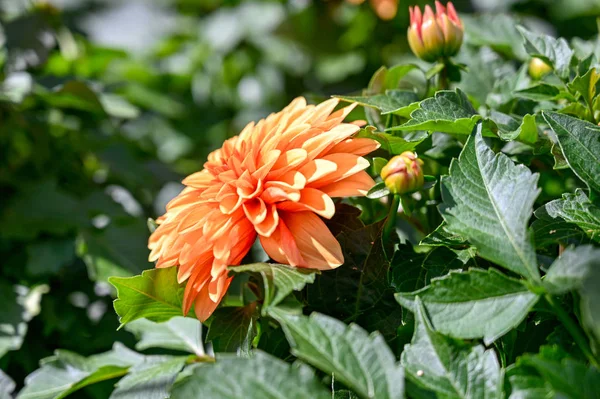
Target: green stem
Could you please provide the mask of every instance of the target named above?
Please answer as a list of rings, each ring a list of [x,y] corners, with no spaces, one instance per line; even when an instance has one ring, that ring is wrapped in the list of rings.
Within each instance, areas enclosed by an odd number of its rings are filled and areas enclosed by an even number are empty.
[[[583,353],[592,364],[597,367],[600,367],[600,364],[593,354],[586,337],[578,325],[573,320],[570,316],[554,299],[551,295],[547,294],[545,296],[546,301],[550,304],[558,318],[570,334]]]
[[[444,67],[440,72],[438,76],[439,76],[439,90],[447,90],[449,87],[448,74],[447,70],[448,66],[447,67],[448,62],[445,58],[442,62],[444,63]]]
[[[400,200],[400,195],[394,194],[392,202],[389,211],[388,217],[385,225],[383,231],[383,239],[385,243],[390,237],[392,231],[394,231],[396,224],[396,219],[398,211]]]

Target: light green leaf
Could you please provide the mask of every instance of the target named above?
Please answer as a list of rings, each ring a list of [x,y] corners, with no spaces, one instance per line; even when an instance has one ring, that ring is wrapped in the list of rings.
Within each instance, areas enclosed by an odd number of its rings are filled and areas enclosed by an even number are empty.
[[[523,60],[528,56],[522,44],[522,38],[516,28],[518,20],[512,15],[495,13],[481,14],[477,14],[465,14],[461,15],[465,26],[465,40],[469,43],[473,44],[478,47],[488,46],[500,53],[508,56],[508,58],[517,58]]]
[[[420,243],[420,245],[433,246],[442,246],[449,247],[464,248],[468,247],[468,243],[465,238],[448,230],[446,222],[442,222],[435,230],[424,238]]]
[[[1,370],[0,371],[0,399],[12,399],[12,395],[11,395],[14,390],[16,385],[14,381],[6,374]]]
[[[307,284],[313,283],[315,279],[315,275],[321,273],[317,270],[304,268],[296,268],[281,264],[261,263],[254,263],[245,265],[230,267],[229,270],[230,274],[251,273],[259,274],[263,281],[264,291],[263,314],[269,306],[275,306],[293,291],[299,291]]]
[[[525,49],[531,56],[541,58],[552,66],[555,70],[557,75],[564,79],[569,77],[569,68],[573,55],[573,51],[569,46],[566,40],[562,38],[556,39],[547,35],[534,33],[520,26],[518,28],[524,39]]]
[[[153,356],[147,358],[130,369],[127,375],[116,384],[116,388],[111,394],[110,399],[166,399],[170,397],[170,390],[178,374],[186,363],[187,357],[175,357]]]
[[[577,76],[572,82],[568,84],[569,89],[573,92],[579,93],[583,98],[586,103],[590,106],[592,106],[594,98],[596,97],[596,85],[600,79],[600,75],[597,71],[595,67],[586,72],[583,76]]]
[[[548,101],[555,100],[560,93],[560,89],[553,85],[546,83],[542,82],[530,87],[523,89],[515,91],[515,95],[518,97],[528,99],[535,101]]]
[[[372,131],[368,129],[363,129],[358,133],[356,137],[362,137],[374,139],[381,144],[381,149],[385,150],[391,155],[397,155],[407,151],[412,151],[424,140],[429,136],[427,133],[423,132],[409,139],[391,134]]]
[[[594,124],[566,115],[553,112],[543,112],[542,114],[547,122],[555,133],[560,145],[563,154],[571,168],[579,178],[585,182],[591,189],[600,192],[600,127]]]
[[[383,182],[379,182],[374,186],[370,189],[366,195],[366,197],[372,199],[376,199],[384,197],[390,194],[389,190],[385,184],[385,182],[381,181]]]
[[[449,230],[466,238],[476,247],[480,256],[533,280],[539,280],[539,273],[531,235],[527,228],[528,221],[532,213],[534,202],[540,191],[537,187],[538,174],[533,174],[525,165],[516,165],[504,154],[495,154],[485,143],[481,133],[481,124],[474,135],[470,136],[458,160],[454,159],[450,166],[449,176],[443,176],[441,180],[443,203],[440,210]]]
[[[326,373],[335,375],[336,380],[340,381],[355,392],[362,398],[375,398],[379,399],[394,398],[402,398],[404,394],[404,380],[403,371],[382,337],[378,332],[369,334],[356,324],[347,325],[336,319],[314,312],[311,316],[295,315],[287,313],[275,308],[270,313],[282,326],[294,355]]]
[[[125,325],[126,330],[132,332],[139,340],[136,345],[136,349],[143,350],[150,348],[163,348],[188,352],[200,356],[205,355],[202,334],[202,325],[199,320],[193,318],[179,317],[172,318],[165,322],[158,323],[145,319],[138,319]]]
[[[86,358],[75,353],[59,349],[54,356],[41,360],[41,367],[25,379],[25,386],[18,395],[17,399],[58,399],[63,398],[87,385],[121,376],[125,374],[128,368],[143,361],[144,356],[128,349],[121,344],[116,343],[111,351]]]
[[[501,113],[496,111],[492,111],[490,117],[494,123],[498,126],[499,130],[498,134],[500,138],[507,141],[518,140],[525,143],[532,144],[536,142],[538,138],[538,132],[535,120],[535,116],[528,114],[523,117],[521,121],[509,115]]]
[[[467,135],[471,133],[476,123],[482,118],[477,113],[463,92],[458,89],[455,91],[440,91],[436,93],[434,97],[423,100],[419,105],[419,108],[413,111],[410,115],[411,119],[402,125],[387,129],[391,131],[400,130],[407,131],[424,130]]]
[[[486,270],[470,269],[465,272],[451,272],[446,276],[433,279],[430,285],[420,290],[409,293],[399,293],[395,295],[398,302],[412,311],[417,312],[417,297],[421,300],[434,327],[438,331],[456,338],[470,339],[483,338],[487,346],[518,325],[527,315],[539,298],[537,294],[532,293],[521,281],[508,277],[493,269]]]
[[[158,322],[166,321],[173,317],[183,315],[182,307],[184,287],[177,283],[177,267],[159,268],[144,271],[141,275],[130,277],[112,277],[108,280],[117,290],[117,298],[114,302],[114,307],[119,317],[121,327],[131,321],[142,318]]]
[[[209,398],[214,399],[266,398],[298,398],[331,399],[331,393],[316,379],[312,370],[306,366],[299,364],[289,364],[285,362],[260,351],[255,351],[251,358],[242,358],[231,355],[219,355],[215,364],[204,364],[195,368],[192,375],[176,383],[172,390],[171,399]]]
[[[420,100],[415,92],[404,90],[386,90],[385,94],[378,94],[371,96],[333,96],[344,101],[356,103],[365,106],[377,109],[383,114],[395,113],[400,110]]]
[[[256,302],[253,302],[248,305],[241,307],[221,307],[214,312],[210,320],[210,324],[206,340],[212,342],[213,347],[216,352],[236,352],[240,354],[248,354],[251,348],[252,341],[256,335],[256,321],[259,315]]]
[[[416,321],[414,333],[411,344],[405,346],[400,360],[406,371],[407,378],[416,385],[433,391],[443,398],[463,398],[500,399],[503,395],[503,372],[493,349],[486,350],[482,345],[467,344],[445,336],[435,331],[427,317],[427,313],[422,303],[417,297],[415,304],[415,313]]]

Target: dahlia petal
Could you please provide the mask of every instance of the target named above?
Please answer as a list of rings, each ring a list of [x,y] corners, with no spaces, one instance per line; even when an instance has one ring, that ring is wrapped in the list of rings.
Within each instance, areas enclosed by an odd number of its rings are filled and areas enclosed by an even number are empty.
[[[325,218],[330,219],[335,213],[335,205],[330,197],[321,191],[313,188],[306,188],[301,191],[301,199],[297,202],[293,202],[287,201],[276,204],[279,210],[291,212],[311,211]]]
[[[335,98],[331,98],[323,102],[316,106],[312,119],[314,124],[324,121],[331,113],[339,103],[339,99]]]
[[[277,161],[281,155],[282,151],[275,149],[265,153],[264,157],[262,157],[259,163],[260,167],[253,173],[253,177],[259,180],[261,180],[265,178]]]
[[[340,244],[338,242],[321,219],[312,212],[297,212],[287,213],[282,214],[282,219],[289,229],[305,263],[300,266],[324,270],[339,267],[343,262],[343,256]]]
[[[194,307],[195,313],[197,318],[202,322],[206,321],[212,314],[217,307],[228,288],[231,282],[232,278],[228,278],[225,276],[219,278],[225,281],[216,284],[220,284],[220,297],[215,297],[216,300],[213,300],[210,295],[210,288],[208,283],[201,292],[199,292],[195,300]]]
[[[267,208],[264,201],[260,198],[256,198],[243,204],[243,207],[246,217],[255,225],[259,224],[263,222],[267,216]]]
[[[337,169],[337,164],[331,161],[323,159],[316,159],[309,162],[300,168],[299,171],[301,173],[306,177],[306,183],[310,184],[311,183],[324,177],[336,171]]]
[[[369,167],[370,166],[369,161],[362,157],[357,155],[345,153],[337,153],[326,155],[323,159],[336,163],[337,167],[336,171],[329,174],[311,183],[311,187],[320,187],[342,180],[359,172]]]
[[[292,190],[296,190],[304,188],[307,182],[306,177],[300,172],[296,170],[292,170],[285,173],[275,181],[270,181],[265,184],[265,188],[273,187],[277,187],[281,188],[285,190],[289,189]]]
[[[266,203],[271,204],[284,201],[292,201],[297,202],[300,198],[300,191],[297,189],[289,188],[285,186],[281,185],[272,185],[265,189],[261,195],[261,199],[263,199]]]
[[[182,182],[184,185],[189,186],[196,188],[204,188],[209,186],[213,183],[215,179],[213,175],[211,175],[207,170],[202,170],[202,171],[194,173],[185,178]]]
[[[341,124],[320,135],[314,137],[306,141],[301,147],[306,150],[309,159],[314,159],[320,154],[331,148],[336,144],[356,133],[360,128],[357,126],[349,124]]]
[[[318,188],[323,191],[323,192],[333,198],[338,197],[363,196],[376,184],[366,172],[362,171],[356,174],[334,183],[329,184]]]
[[[276,207],[273,203],[269,206],[267,206],[267,215],[264,221],[259,224],[254,225],[256,231],[259,235],[263,237],[267,237],[271,236],[276,229],[279,222],[279,215]]]
[[[267,176],[268,179],[276,179],[283,174],[288,171],[298,166],[307,159],[308,155],[307,151],[302,148],[296,148],[282,153],[278,160],[273,166],[271,171]]]
[[[377,141],[367,138],[351,138],[343,141],[337,144],[328,151],[329,154],[336,153],[349,153],[362,156],[370,153],[374,151],[380,147],[380,145]]]
[[[300,266],[306,264],[302,256],[294,237],[284,222],[280,220],[279,227],[278,226],[280,244],[289,265],[294,266]]]

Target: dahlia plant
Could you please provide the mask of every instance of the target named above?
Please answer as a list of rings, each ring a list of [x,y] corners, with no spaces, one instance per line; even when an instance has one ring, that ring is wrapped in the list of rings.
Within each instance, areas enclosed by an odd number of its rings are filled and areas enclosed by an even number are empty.
[[[342,93],[315,105],[297,97],[283,110],[251,123],[209,155],[204,167],[183,180],[185,188],[167,205],[165,214],[150,222],[149,258],[157,266],[133,277],[110,277],[117,294],[114,306],[122,326],[141,338],[139,349],[152,347],[179,351],[177,355],[142,355],[118,345],[108,354],[76,359],[62,352],[29,378],[20,398],[60,398],[88,384],[122,375],[113,397],[208,398],[598,398],[600,394],[600,99],[598,92],[600,53],[597,46],[536,33],[510,20],[494,20],[510,33],[502,37],[480,35],[490,18],[461,20],[452,5],[436,2],[436,9],[412,7],[408,39],[415,56],[434,65],[416,61],[378,69],[362,93]],[[53,366],[70,376],[60,384],[45,379]]]

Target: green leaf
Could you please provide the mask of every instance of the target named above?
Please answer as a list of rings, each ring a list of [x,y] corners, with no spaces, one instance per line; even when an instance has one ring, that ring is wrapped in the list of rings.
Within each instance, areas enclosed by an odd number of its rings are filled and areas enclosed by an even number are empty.
[[[600,249],[588,244],[574,248],[572,247],[566,249],[561,255],[551,266],[544,280],[544,284],[547,290],[554,294],[561,294],[571,291],[578,291],[580,298],[580,310],[582,323],[595,342],[595,351],[600,353],[600,291],[597,286],[600,282]]]
[[[558,97],[560,93],[560,89],[553,85],[546,83],[542,82],[530,87],[523,89],[515,91],[515,95],[518,97],[527,99],[535,101],[550,101],[554,100]]]
[[[594,241],[600,243],[600,208],[591,202],[583,191],[579,189],[574,193],[564,193],[561,199],[551,201],[536,210],[534,213],[537,219],[532,226],[534,230],[536,241],[542,240],[542,244],[553,243],[560,241],[564,242],[571,237],[581,239],[585,236]]]
[[[178,374],[186,363],[187,357],[169,357],[157,356],[155,357],[147,357],[144,362],[139,363],[131,368],[126,376],[119,381],[109,399],[166,399],[170,397],[170,390]]]
[[[454,248],[463,248],[468,247],[468,243],[465,238],[448,230],[447,225],[444,221],[435,230],[424,238],[420,243],[420,245],[433,246],[442,246]]]
[[[1,370],[0,371],[0,399],[12,399],[12,395],[11,395],[14,390],[16,385],[14,381],[6,374]]]
[[[411,71],[420,69],[418,65],[414,64],[400,64],[392,67],[388,69],[385,75],[384,84],[385,89],[396,89],[401,79],[405,76]]]
[[[563,154],[571,168],[579,178],[587,184],[593,190],[600,192],[600,127],[592,123],[569,116],[553,112],[545,112],[541,113],[556,135]]]
[[[586,72],[583,76],[577,76],[572,82],[568,84],[568,88],[573,92],[579,93],[583,98],[585,102],[589,106],[593,106],[593,101],[596,96],[596,85],[600,79],[600,75],[597,71],[595,67]]]
[[[2,303],[0,310],[0,358],[10,351],[19,349],[23,342],[27,329],[27,324],[24,318],[25,310],[18,299],[23,299],[18,296],[13,286],[0,279],[0,303]]]
[[[466,32],[465,39],[468,43],[473,44],[478,47],[488,46],[500,53],[505,55],[509,58],[517,58],[523,60],[527,57],[525,50],[522,43],[522,38],[516,28],[518,21],[513,15],[494,13],[481,14],[464,14],[460,16],[464,23]]]
[[[36,276],[52,275],[58,273],[62,267],[71,263],[75,257],[75,241],[71,238],[65,239],[54,239],[38,241],[27,247],[27,263],[25,267],[29,275]]]
[[[496,111],[492,111],[490,117],[497,126],[498,126],[499,130],[498,134],[500,138],[507,141],[518,140],[525,143],[532,144],[536,142],[538,138],[538,132],[535,120],[535,116],[528,114],[523,117],[520,121],[513,117]]]
[[[391,131],[400,130],[407,131],[424,130],[460,134],[470,134],[477,123],[481,118],[476,112],[464,93],[457,88],[456,91],[440,91],[436,93],[434,97],[423,100],[419,105],[419,108],[413,111],[410,115],[411,119],[402,125],[387,129]]]
[[[433,279],[430,285],[417,291],[409,293],[399,293],[395,295],[398,302],[412,311],[417,312],[417,297],[421,300],[434,327],[438,331],[456,338],[470,339],[483,338],[487,346],[522,322],[539,298],[536,294],[530,292],[525,284],[518,280],[508,277],[493,269],[486,270],[470,269],[465,272],[451,272],[447,276]]]
[[[531,215],[534,202],[540,191],[537,187],[538,174],[533,174],[523,165],[516,165],[504,154],[495,154],[485,143],[481,133],[481,124],[474,135],[470,136],[459,158],[452,161],[449,176],[443,176],[441,180],[443,203],[439,208],[450,230],[466,238],[475,246],[482,257],[501,265],[510,270],[533,280],[539,280],[539,275],[532,237],[527,228],[528,221]]]
[[[250,264],[230,267],[229,270],[230,274],[251,273],[260,275],[263,281],[264,293],[264,299],[262,309],[264,313],[268,307],[277,305],[288,295],[294,291],[298,291],[304,288],[305,285],[313,283],[315,279],[315,275],[321,273],[317,270],[304,268],[296,268],[281,264],[261,263]]]
[[[369,190],[366,196],[367,198],[372,199],[376,199],[384,197],[390,194],[389,190],[385,184],[385,182],[381,181],[383,182],[379,182]]]
[[[381,144],[381,149],[385,150],[391,155],[397,155],[407,151],[412,151],[423,141],[429,136],[427,132],[412,138],[409,140],[406,138],[387,133],[375,132],[368,129],[363,129],[358,133],[356,137],[362,137],[374,139]]]
[[[405,346],[401,358],[401,362],[406,371],[407,378],[416,385],[436,392],[438,397],[449,398],[492,398],[497,399],[503,397],[503,374],[493,349],[486,350],[482,345],[467,344],[445,336],[435,331],[427,317],[427,313],[422,303],[417,297],[415,304],[415,314],[416,320],[415,329],[411,344]]]
[[[287,313],[275,308],[270,313],[282,326],[295,356],[328,374],[333,374],[336,380],[340,381],[355,392],[362,398],[404,398],[404,377],[402,369],[380,334],[375,332],[370,335],[358,325],[353,324],[347,325],[336,319],[317,313],[312,313],[311,316],[295,315]]]
[[[455,253],[446,247],[435,247],[431,250],[427,252],[416,253],[410,246],[406,245],[400,247],[395,253],[390,266],[390,285],[394,288],[396,292],[404,292],[418,290],[429,284],[432,278],[443,276],[453,269],[459,269],[464,266]]]
[[[418,101],[419,97],[413,91],[401,90],[386,90],[385,94],[378,94],[371,96],[333,96],[344,101],[356,103],[360,105],[378,109],[383,115],[394,113]]]
[[[25,386],[19,393],[19,399],[58,399],[63,398],[83,387],[94,383],[118,377],[124,375],[129,367],[144,361],[144,356],[128,349],[120,343],[116,343],[111,351],[86,358],[75,353],[63,350],[57,350],[55,355],[41,361],[41,368],[28,376],[25,381]]]
[[[252,341],[256,335],[256,321],[259,315],[257,308],[257,303],[253,302],[246,306],[242,307],[221,307],[214,312],[211,318],[206,340],[211,341],[216,352],[236,352],[242,354],[247,354],[250,352]]]
[[[200,356],[205,355],[202,334],[202,325],[199,320],[193,318],[181,317],[174,317],[162,323],[158,323],[145,319],[138,319],[125,325],[126,330],[134,334],[139,340],[136,345],[136,350],[143,350],[151,348],[161,348],[184,351]]]
[[[166,321],[173,317],[183,315],[182,308],[183,296],[185,288],[177,282],[177,267],[159,268],[144,271],[141,275],[123,278],[117,277],[112,277],[108,280],[117,290],[117,298],[114,302],[115,310],[119,316],[121,327],[134,320],[142,318],[158,322]]]
[[[569,46],[566,40],[562,38],[556,39],[547,35],[534,33],[520,26],[518,28],[524,39],[525,49],[531,56],[540,58],[552,65],[558,76],[564,79],[568,78],[570,65],[573,55],[573,51]]]
[[[571,358],[566,358],[561,360],[548,358],[542,355],[525,355],[520,357],[517,362],[517,366],[523,366],[535,369],[538,374],[554,391],[552,397],[564,397],[572,399],[595,399],[600,391],[600,371],[593,367],[589,367]],[[509,380],[513,383],[513,377]]]
[[[301,364],[290,364],[259,351],[255,351],[251,358],[242,358],[231,355],[218,355],[216,364],[204,364],[195,368],[192,375],[176,383],[172,390],[171,399],[209,398],[214,399],[265,398],[300,398],[331,399],[331,393],[316,379],[312,370]]]

